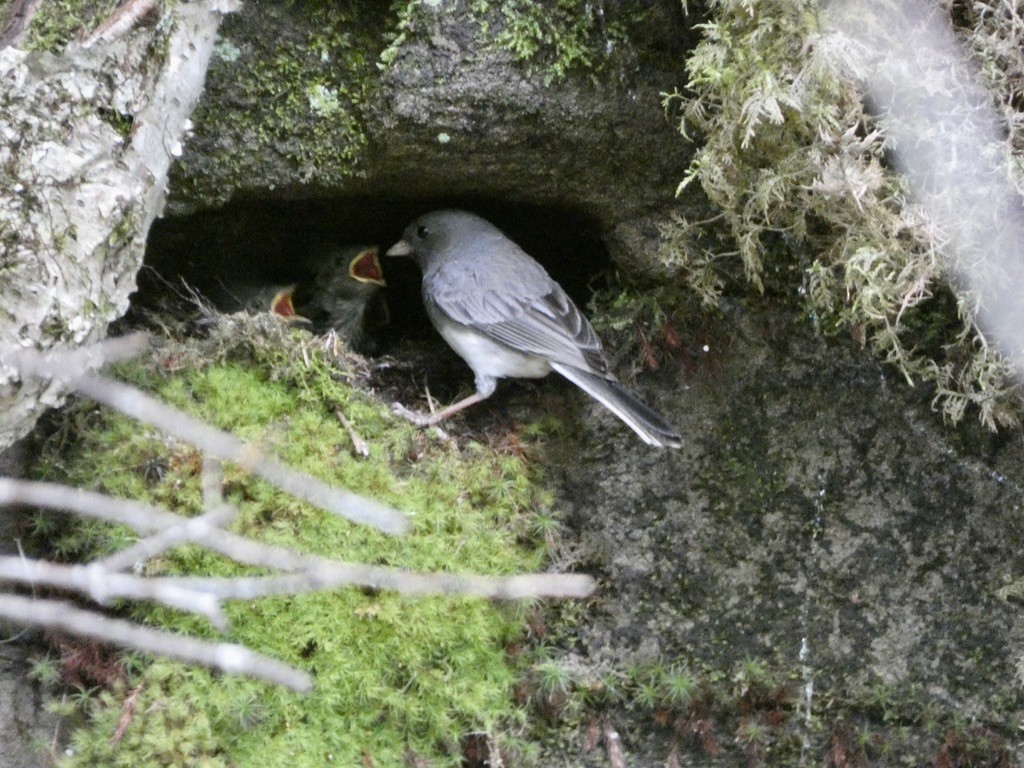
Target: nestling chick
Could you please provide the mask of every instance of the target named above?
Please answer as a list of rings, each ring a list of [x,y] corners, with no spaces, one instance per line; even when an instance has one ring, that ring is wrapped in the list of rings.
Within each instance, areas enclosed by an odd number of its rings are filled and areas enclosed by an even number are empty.
[[[323,266],[312,280],[302,282],[295,286],[290,298],[294,314],[310,323],[311,331],[322,333],[333,330],[353,348],[359,351],[370,351],[388,322],[388,312],[382,290],[385,283],[376,247],[350,246],[325,246]],[[274,312],[282,314],[283,305]]]
[[[323,245],[318,256],[319,270],[314,277],[285,285],[246,281],[221,282],[215,286],[211,299],[221,312],[245,311],[250,313],[269,312],[296,323],[303,324],[316,334],[325,333],[332,330],[351,348],[361,352],[372,351],[388,321],[388,311],[382,292],[385,282],[376,247],[339,245]]]

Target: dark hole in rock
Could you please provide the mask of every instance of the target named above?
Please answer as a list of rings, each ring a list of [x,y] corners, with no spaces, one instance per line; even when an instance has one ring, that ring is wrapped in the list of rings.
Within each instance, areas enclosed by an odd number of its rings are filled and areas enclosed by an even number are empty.
[[[496,199],[466,198],[324,198],[300,200],[245,200],[217,209],[157,221],[152,227],[134,309],[197,315],[194,305],[184,294],[182,280],[225,312],[244,307],[267,311],[279,287],[311,281],[346,288],[347,271],[324,266],[325,259],[344,268],[361,249],[337,250],[351,246],[377,246],[386,289],[373,287],[373,302],[381,301],[387,322],[378,322],[380,313],[366,312],[365,333],[342,334],[351,349],[371,357],[392,353],[371,367],[370,385],[383,398],[419,406],[425,386],[441,404],[452,401],[472,387],[473,377],[466,364],[451,351],[430,324],[422,305],[419,268],[411,258],[387,258],[382,254],[401,237],[405,227],[420,214],[443,208],[466,208],[492,222],[547,268],[585,313],[593,292],[605,286],[610,262],[597,217],[569,207],[531,205]],[[503,386],[492,400],[499,406],[476,408],[471,420],[516,410],[509,402],[520,402],[526,411],[537,409],[537,396],[531,386]],[[295,289],[295,313],[316,321],[309,309],[301,304],[300,288]]]
[[[224,208],[158,220],[152,228],[134,305],[137,309],[158,307],[168,294],[180,292],[183,281],[211,300],[221,310],[234,311],[259,289],[260,308],[268,309],[276,288],[316,279],[336,248],[346,246],[377,246],[387,288],[380,294],[387,307],[388,324],[371,330],[376,337],[362,344],[364,354],[385,351],[403,340],[436,338],[422,307],[419,269],[411,259],[383,257],[384,252],[400,238],[405,226],[420,214],[441,208],[463,208],[474,212],[494,223],[548,269],[581,308],[585,309],[594,291],[602,286],[609,266],[609,255],[601,239],[598,221],[585,213],[565,207],[520,204],[496,199],[441,198],[391,199],[368,197],[359,199],[251,200],[232,203]]]

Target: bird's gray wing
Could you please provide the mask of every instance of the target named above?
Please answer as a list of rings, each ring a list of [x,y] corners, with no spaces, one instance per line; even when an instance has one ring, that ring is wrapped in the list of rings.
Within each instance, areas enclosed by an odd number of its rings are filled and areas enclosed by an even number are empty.
[[[496,282],[493,268],[482,274],[465,262],[451,262],[437,270],[424,281],[424,300],[452,321],[472,328],[513,349],[604,376],[610,376],[601,343],[591,325],[560,286],[538,265],[532,261],[516,265],[515,274],[507,274],[504,282]]]

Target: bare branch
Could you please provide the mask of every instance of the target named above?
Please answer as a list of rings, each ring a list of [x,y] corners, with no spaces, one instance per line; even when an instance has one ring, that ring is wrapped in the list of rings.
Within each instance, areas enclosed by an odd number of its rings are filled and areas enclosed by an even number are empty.
[[[225,587],[222,579],[199,579],[197,588],[227,597],[249,598],[261,595],[306,591],[348,584],[380,589],[393,589],[406,594],[466,594],[499,599],[519,599],[531,597],[585,597],[593,591],[594,583],[590,576],[571,574],[544,574],[503,577],[464,576],[453,574],[421,574],[401,569],[351,564],[296,552],[286,548],[265,544],[216,528],[209,528],[201,539],[206,547],[239,562],[278,570],[298,572],[291,577],[256,577],[236,580],[243,586]],[[106,496],[102,494],[46,483],[0,478],[0,504],[17,503],[73,511],[81,515],[129,525],[137,530],[150,531],[179,526],[190,522],[161,508]],[[132,520],[133,508],[138,508],[138,520]]]
[[[130,568],[180,544],[188,542],[196,542],[205,544],[205,540],[213,530],[221,528],[231,522],[237,514],[237,509],[229,505],[221,504],[200,517],[189,519],[181,519],[180,522],[154,535],[141,540],[129,547],[93,563],[109,571],[116,572]]]
[[[254,474],[268,481],[289,494],[353,521],[372,525],[388,533],[399,534],[406,530],[407,522],[396,510],[374,501],[332,486],[306,474],[298,472],[263,454],[258,448],[190,417],[126,385],[93,375],[83,379],[77,387],[81,393],[197,446],[220,459],[235,462]]]
[[[204,509],[212,510],[223,505],[223,477],[222,464],[218,459],[204,454],[202,466],[201,486]]]
[[[110,618],[101,614],[77,608],[66,602],[35,599],[6,594],[0,602],[0,618],[24,625],[59,629],[75,635],[205,666],[234,674],[241,674],[252,678],[282,685],[304,694],[312,689],[312,679],[307,673],[289,666],[273,658],[257,654],[242,646],[234,644],[219,644],[142,627],[123,620]]]
[[[241,440],[228,433],[210,426],[126,384],[94,374],[87,374],[74,385],[78,392],[177,438],[195,445],[218,459],[232,461],[291,495],[356,522],[368,524],[388,533],[402,534],[408,526],[405,520],[396,510],[374,501],[332,486],[309,475],[294,470],[266,455],[257,447]]]
[[[358,522],[366,522],[392,533],[403,532],[407,522],[396,510],[320,482],[262,455],[256,448],[184,414],[133,387],[92,373],[102,363],[134,356],[145,349],[146,339],[137,335],[70,352],[41,353],[28,349],[0,351],[0,364],[14,366],[21,376],[53,381],[200,448],[204,453],[202,485],[204,503],[209,512],[191,520],[158,506],[55,484],[0,478],[0,505],[19,504],[69,511],[83,516],[128,526],[147,537],[127,549],[88,565],[70,566],[17,558],[0,558],[0,580],[82,592],[101,604],[115,598],[151,600],[206,616],[219,629],[227,625],[220,606],[223,599],[248,599],[354,585],[409,594],[462,594],[494,599],[546,597],[585,597],[594,589],[593,579],[583,575],[540,574],[499,577],[450,574],[423,574],[401,569],[341,562],[255,541],[222,529],[237,512],[223,501],[220,461],[233,461],[292,495]],[[143,627],[60,603],[0,593],[0,616],[29,626],[43,626],[282,684],[303,692],[312,686],[306,674],[236,645],[219,645]],[[235,578],[179,577],[146,578],[116,572],[189,541],[241,563],[291,573]],[[338,416],[349,431],[358,452],[362,441],[339,411]]]
[[[152,579],[110,572],[97,564],[83,565],[64,565],[16,557],[0,557],[0,579],[37,586],[47,586],[86,594],[98,604],[106,604],[112,599],[122,598],[155,601],[171,607],[205,616],[214,626],[223,631],[227,629],[228,623],[220,608],[219,601],[214,595],[163,579]]]
[[[19,45],[23,39],[26,31],[39,6],[40,0],[14,0],[7,6],[5,14],[1,17],[4,23],[0,29],[0,49],[12,45]]]
[[[368,444],[357,432],[353,426],[348,420],[340,409],[335,409],[335,415],[346,430],[352,442],[353,453],[362,458],[367,458],[370,454],[370,448]]]
[[[149,350],[149,336],[145,333],[139,332],[78,348],[59,347],[43,352],[34,349],[12,347],[0,348],[0,364],[9,365],[16,369],[23,378],[29,376],[51,380],[69,388],[83,376],[105,365],[135,358]]]
[[[159,0],[125,0],[98,26],[89,34],[84,37],[81,43],[83,48],[88,48],[98,42],[110,42],[123,36],[148,19],[156,19],[159,15]]]
[[[608,761],[612,768],[625,768],[626,764],[625,757],[620,737],[616,729],[609,719],[605,719],[602,725],[602,733],[607,751]]]
[[[483,598],[513,600],[544,597],[583,598],[593,591],[594,583],[590,576],[575,574],[534,574],[505,577],[492,577],[452,574],[423,574],[402,569],[346,563],[308,557],[310,570],[276,576],[221,578],[184,577],[168,577],[151,579],[191,591],[205,592],[223,599],[250,599],[272,595],[291,594],[334,588],[345,585],[353,585],[382,590],[394,590],[405,595],[469,595]]]
[[[0,477],[0,505],[29,505],[51,509],[71,511],[83,516],[125,525],[141,532],[157,532],[180,524],[188,520],[156,506],[53,483],[20,480]]]
[[[220,460],[232,461],[291,495],[356,522],[372,525],[387,533],[400,534],[406,530],[407,522],[401,514],[388,506],[332,486],[309,475],[294,470],[264,454],[258,448],[192,417],[129,385],[92,373],[89,368],[95,367],[94,347],[72,353],[40,353],[32,349],[9,350],[0,354],[0,360],[19,369],[23,377],[55,378],[81,394],[197,447]],[[98,345],[101,353],[108,345]]]

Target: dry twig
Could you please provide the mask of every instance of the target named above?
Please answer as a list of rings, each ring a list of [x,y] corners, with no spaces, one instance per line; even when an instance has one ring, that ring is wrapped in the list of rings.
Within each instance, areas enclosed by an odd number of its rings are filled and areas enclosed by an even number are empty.
[[[17,557],[0,557],[0,580],[55,588],[83,593],[100,605],[108,604],[112,599],[125,598],[139,600],[152,600],[171,607],[203,615],[222,631],[227,629],[228,623],[221,610],[217,597],[212,594],[193,590],[182,584],[112,572],[97,564],[83,565],[65,565]]]
[[[3,362],[15,366],[23,376],[53,379],[66,387],[176,438],[195,445],[217,459],[234,462],[289,494],[353,521],[371,525],[391,534],[403,533],[408,528],[404,516],[389,507],[332,486],[264,455],[258,448],[196,419],[131,386],[90,372],[96,365],[119,355],[137,354],[141,343],[137,337],[128,337],[124,342],[110,342],[73,353],[42,353],[29,349],[9,351],[0,355]]]
[[[71,634],[192,663],[197,663],[229,673],[242,674],[253,678],[283,685],[296,691],[307,692],[312,689],[312,679],[307,673],[293,668],[275,659],[255,653],[241,645],[213,643],[144,627],[123,620],[111,618],[98,613],[77,608],[66,602],[28,598],[14,595],[4,595],[0,602],[0,618],[24,625],[63,630]]]
[[[393,589],[404,594],[464,594],[497,599],[521,599],[535,597],[585,597],[593,590],[593,581],[589,576],[570,574],[537,574],[506,577],[489,577],[453,574],[423,574],[396,568],[348,563],[296,552],[286,548],[262,543],[225,531],[207,526],[201,539],[207,548],[241,563],[291,572],[280,576],[230,578],[171,577],[152,579],[216,595],[221,598],[249,599],[269,595],[290,594],[349,585],[378,589]],[[201,520],[189,521],[162,508],[50,483],[0,478],[0,504],[12,503],[72,511],[79,515],[127,525],[143,532],[176,528]]]

